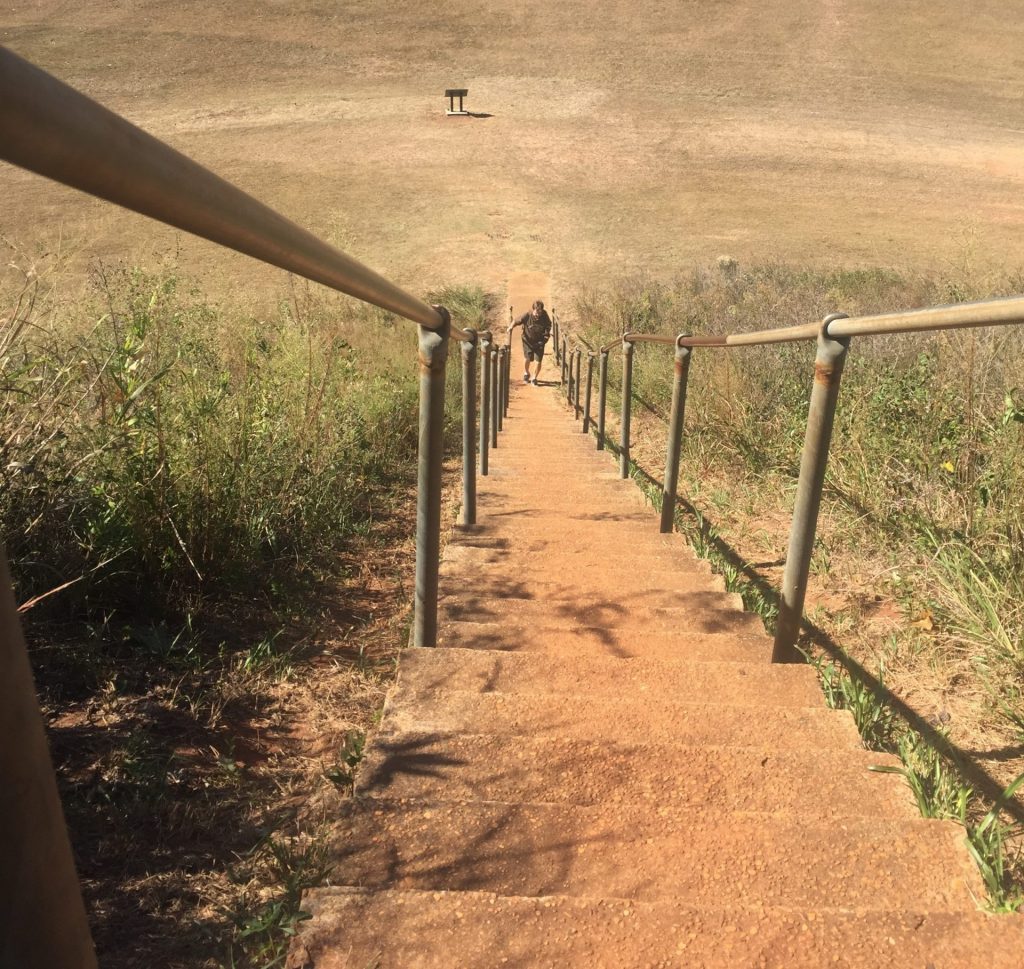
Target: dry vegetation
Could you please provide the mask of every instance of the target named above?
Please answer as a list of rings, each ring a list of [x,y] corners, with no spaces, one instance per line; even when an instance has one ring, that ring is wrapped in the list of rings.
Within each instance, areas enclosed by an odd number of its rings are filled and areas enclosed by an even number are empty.
[[[320,839],[335,799],[347,795],[366,731],[374,721],[407,631],[412,576],[417,396],[414,329],[381,313],[295,286],[273,314],[257,318],[213,304],[166,266],[157,274],[98,265],[91,296],[69,308],[56,302],[47,272],[27,271],[0,324],[0,458],[7,472],[0,498],[0,529],[9,554],[100,959],[107,966],[269,965],[281,954],[297,918],[300,890],[327,876]],[[449,289],[439,294],[460,321],[480,324],[492,302],[480,289]],[[457,354],[450,369],[450,407],[459,409]]]

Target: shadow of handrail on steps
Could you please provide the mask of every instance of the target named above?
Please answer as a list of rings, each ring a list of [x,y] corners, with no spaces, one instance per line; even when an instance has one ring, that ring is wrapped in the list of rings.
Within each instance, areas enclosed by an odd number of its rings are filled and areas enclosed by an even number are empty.
[[[1004,785],[994,777],[975,759],[978,752],[966,750],[953,742],[922,715],[887,687],[881,679],[848,654],[832,636],[805,616],[802,621],[799,646],[813,645],[844,666],[935,749],[950,760],[974,789],[992,802],[1003,802]],[[781,600],[778,588],[718,535],[714,521],[680,495],[677,499],[677,512],[705,524],[706,542],[771,606],[778,610]],[[631,475],[661,491],[664,484],[631,459],[630,465]],[[1024,805],[1014,798],[1003,803],[1005,812],[1019,823],[1024,824]],[[992,760],[1009,759],[1023,752],[1017,745],[986,753]],[[605,447],[618,457],[620,452],[618,445],[606,435]]]
[[[805,616],[801,625],[800,646],[813,645],[844,666],[935,749],[950,760],[974,789],[992,802],[1001,801],[1005,786],[975,759],[976,752],[966,750],[953,742],[925,717],[887,687],[879,677],[849,655],[831,635]],[[778,589],[735,549],[720,537],[713,521],[682,497],[678,499],[678,512],[708,525],[706,542],[761,595],[766,603],[778,609],[781,599]],[[1003,804],[1005,812],[1019,823],[1024,823],[1024,805],[1013,798]],[[655,480],[641,468],[637,472],[648,481]],[[1013,756],[1018,747],[1008,748],[1005,757]],[[999,759],[999,753],[989,753],[995,759]]]

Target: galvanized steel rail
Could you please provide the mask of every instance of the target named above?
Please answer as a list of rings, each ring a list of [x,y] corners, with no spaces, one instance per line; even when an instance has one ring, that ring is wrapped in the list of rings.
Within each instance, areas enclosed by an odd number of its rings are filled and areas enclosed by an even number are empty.
[[[773,662],[794,662],[803,659],[796,645],[800,629],[841,377],[851,338],[864,336],[1024,324],[1024,296],[998,299],[850,318],[839,312],[819,322],[743,333],[675,336],[626,332],[622,337],[622,411],[620,423],[620,474],[624,479],[630,472],[630,430],[634,344],[643,342],[676,346],[675,377],[668,441],[660,527],[664,533],[673,529],[678,467],[691,350],[695,348],[751,347],[815,340],[817,348],[804,445],[780,599],[780,608],[772,656]],[[597,432],[597,449],[604,449],[608,354],[620,341],[600,347]]]

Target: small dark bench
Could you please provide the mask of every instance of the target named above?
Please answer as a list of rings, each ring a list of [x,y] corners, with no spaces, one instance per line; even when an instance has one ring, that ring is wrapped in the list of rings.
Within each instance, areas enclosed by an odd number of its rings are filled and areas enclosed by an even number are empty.
[[[445,92],[445,97],[449,98],[449,108],[446,113],[448,115],[467,115],[468,113],[463,106],[463,98],[468,95],[468,89],[447,89]],[[457,97],[459,102],[458,109],[456,110],[454,102]]]

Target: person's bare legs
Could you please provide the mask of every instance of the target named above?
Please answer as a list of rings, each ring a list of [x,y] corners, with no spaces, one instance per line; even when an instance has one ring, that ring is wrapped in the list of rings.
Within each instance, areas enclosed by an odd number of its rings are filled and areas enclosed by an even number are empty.
[[[536,371],[533,377],[533,383],[537,384],[539,380],[539,376],[542,364],[543,356],[536,360]]]

